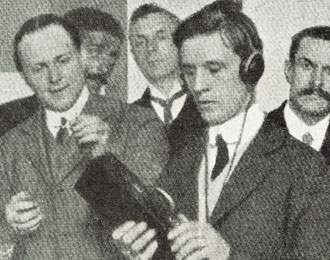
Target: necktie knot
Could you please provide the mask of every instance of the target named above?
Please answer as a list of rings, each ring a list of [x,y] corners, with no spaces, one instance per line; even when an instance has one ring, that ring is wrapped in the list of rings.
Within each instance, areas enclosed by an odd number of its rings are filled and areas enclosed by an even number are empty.
[[[172,96],[170,99],[166,100],[156,97],[151,95],[150,97],[151,101],[155,102],[161,105],[164,109],[164,121],[166,125],[167,125],[171,123],[173,119],[171,111],[172,106],[174,101],[184,95],[184,92],[181,90]]]
[[[229,156],[228,152],[227,143],[226,143],[221,135],[218,135],[216,138],[216,144],[218,149],[217,152],[216,162],[214,167],[212,171],[211,179],[213,180],[216,179],[223,170],[227,164],[229,160]]]
[[[312,143],[314,139],[310,133],[308,132],[306,133],[302,136],[302,142],[310,146]]]
[[[58,144],[62,144],[60,145],[64,144],[69,135],[68,130],[66,127],[67,121],[67,119],[63,117],[62,117],[60,121],[61,121],[61,124],[58,132],[56,136],[56,143]]]

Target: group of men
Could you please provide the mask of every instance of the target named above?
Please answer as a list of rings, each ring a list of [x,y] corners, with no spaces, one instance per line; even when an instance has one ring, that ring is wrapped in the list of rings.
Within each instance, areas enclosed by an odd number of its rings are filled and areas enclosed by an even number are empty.
[[[285,75],[290,87],[289,99],[278,109],[267,114],[256,103],[255,90],[264,70],[263,43],[252,20],[242,12],[241,4],[228,0],[218,0],[206,6],[183,21],[168,11],[154,4],[145,4],[136,9],[130,18],[129,38],[134,59],[149,83],[143,97],[130,105],[111,97],[110,87],[107,80],[119,54],[124,35],[118,22],[106,13],[95,9],[85,8],[70,11],[63,17],[50,13],[31,18],[17,32],[14,42],[14,60],[18,71],[35,94],[31,97],[1,106],[0,169],[1,211],[0,259],[183,259],[187,260],[256,259],[330,259],[330,174],[329,170],[330,58],[330,25],[307,28],[293,36],[289,55],[284,67]],[[171,205],[171,219],[163,220],[168,213],[152,196],[156,189]]]

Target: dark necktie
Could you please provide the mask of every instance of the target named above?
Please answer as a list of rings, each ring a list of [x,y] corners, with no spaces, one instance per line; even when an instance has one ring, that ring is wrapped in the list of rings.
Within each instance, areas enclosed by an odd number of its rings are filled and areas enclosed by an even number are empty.
[[[164,121],[165,125],[170,125],[173,120],[171,109],[172,106],[174,101],[184,95],[184,93],[182,90],[174,94],[170,99],[166,100],[162,99],[152,96],[150,97],[151,101],[155,102],[161,105],[164,109]]]
[[[302,138],[303,143],[308,144],[306,145],[311,146],[312,143],[314,139],[310,133],[308,132],[304,134]]]
[[[65,126],[67,122],[67,119],[63,117],[61,119],[61,124],[58,132],[56,136],[56,142],[57,144],[61,144],[61,145],[65,143],[65,142],[69,136],[69,134],[67,128]]]
[[[221,135],[216,136],[217,148],[218,146],[216,161],[215,165],[212,171],[211,179],[212,181],[218,177],[220,173],[221,173],[228,162],[229,160],[228,150],[226,142],[224,140]]]

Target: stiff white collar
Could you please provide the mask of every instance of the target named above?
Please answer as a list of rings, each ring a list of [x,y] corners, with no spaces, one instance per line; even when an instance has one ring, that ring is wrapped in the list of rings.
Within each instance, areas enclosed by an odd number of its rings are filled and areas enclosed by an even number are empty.
[[[247,112],[243,111],[229,120],[224,123],[220,125],[213,126],[209,128],[209,142],[212,146],[216,146],[216,139],[217,135],[222,135],[222,137],[227,144],[233,144],[238,142],[242,131],[242,138],[241,142],[244,143],[245,141],[250,139],[251,135],[255,134],[258,130],[263,122],[265,117],[265,113],[261,110],[258,104],[253,104],[248,110]],[[247,113],[246,116],[245,122],[244,124],[245,113]]]
[[[67,111],[59,112],[46,109],[45,111],[47,127],[55,138],[61,125],[61,118],[66,118],[67,122],[65,126],[69,130],[69,134],[71,134],[70,128],[69,127],[69,123],[73,120],[78,116],[79,116],[87,102],[89,97],[89,92],[87,88],[88,87],[84,87],[82,91],[75,104],[69,109]]]
[[[158,89],[151,85],[149,85],[150,92],[152,96],[162,99],[167,100],[165,99],[169,99],[161,93]],[[174,82],[173,87],[170,91],[168,97],[171,97],[178,92],[182,90],[182,88],[179,80],[178,80]]]
[[[288,129],[290,134],[297,139],[301,141],[302,141],[302,138],[305,133],[309,133],[313,136],[313,141],[311,145],[315,150],[320,150],[321,147],[329,124],[329,121],[330,115],[326,116],[326,117],[315,124],[310,126],[306,124],[296,115],[294,111],[290,108],[289,103],[287,103],[284,109],[284,118]]]

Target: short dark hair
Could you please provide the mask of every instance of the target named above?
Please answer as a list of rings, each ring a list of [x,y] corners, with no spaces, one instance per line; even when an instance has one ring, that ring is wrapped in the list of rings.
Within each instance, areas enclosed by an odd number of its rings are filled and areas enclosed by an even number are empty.
[[[180,49],[184,41],[197,35],[210,34],[217,32],[219,32],[221,37],[229,42],[234,52],[243,60],[249,57],[253,52],[258,51],[262,56],[263,50],[263,44],[261,39],[258,34],[255,24],[250,18],[241,11],[243,5],[239,2],[230,0],[218,0],[206,6],[196,13],[189,17],[181,23],[174,34],[174,44]]]
[[[80,7],[82,8],[73,9],[64,14],[64,18],[68,20],[71,24],[78,28],[81,32],[82,30],[91,31],[102,31],[110,33],[114,37],[118,38],[122,43],[125,37],[123,30],[119,21],[110,14],[94,8],[88,7]]]
[[[81,43],[79,35],[79,31],[66,20],[62,17],[54,14],[42,14],[29,19],[21,26],[19,30],[16,34],[14,40],[14,51],[13,56],[15,64],[17,71],[22,72],[22,66],[19,55],[18,46],[21,41],[22,41],[23,37],[27,35],[35,32],[45,28],[51,25],[58,25],[64,28],[68,33],[75,47],[80,51]]]
[[[304,38],[309,37],[316,39],[327,40],[325,41],[330,41],[330,27],[328,26],[317,26],[313,27],[310,27],[303,30],[294,35],[292,38],[291,44],[289,52],[289,62],[293,64],[295,60],[295,56],[298,51],[300,44],[300,43]]]
[[[150,3],[152,4],[144,4],[140,6],[136,9],[133,12],[130,18],[130,26],[131,26],[137,22],[138,20],[143,18],[151,14],[158,13],[163,14],[167,16],[174,22],[178,23],[181,21],[180,20],[176,15],[165,9],[159,6],[154,3]]]

